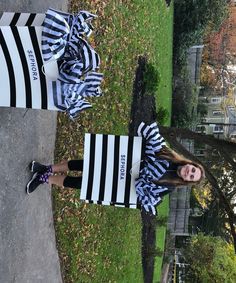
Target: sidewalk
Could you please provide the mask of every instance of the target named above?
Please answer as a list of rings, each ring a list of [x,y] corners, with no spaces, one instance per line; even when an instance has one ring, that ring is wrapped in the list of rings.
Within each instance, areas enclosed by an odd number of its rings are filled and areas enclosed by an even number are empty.
[[[46,163],[51,163],[53,160],[56,129],[56,121],[57,113],[52,111],[26,109],[4,108],[0,107],[0,178],[1,182],[0,189],[0,283],[58,283],[62,282],[58,255],[55,242],[55,235],[53,221],[51,199],[51,194],[49,186],[45,185],[39,190],[28,196],[25,192],[25,186],[30,177],[30,173],[27,167],[29,162],[33,159]],[[67,10],[67,0],[47,0],[41,1],[31,0],[11,0],[7,1],[0,0],[0,14],[4,11],[23,12],[44,12],[50,7],[63,10]]]

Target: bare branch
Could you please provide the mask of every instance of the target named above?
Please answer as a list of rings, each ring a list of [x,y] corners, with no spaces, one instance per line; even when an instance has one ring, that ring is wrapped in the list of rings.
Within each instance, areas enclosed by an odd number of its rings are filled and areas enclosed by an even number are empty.
[[[196,133],[188,129],[175,128],[171,127],[170,128],[161,126],[159,126],[160,130],[165,139],[169,141],[173,138],[177,139],[176,138],[178,137],[182,139],[193,139],[199,143],[203,143],[215,148],[222,154],[227,161],[227,162],[231,164],[233,170],[236,170],[236,162],[232,159],[236,157],[236,144],[232,142],[223,140],[217,139],[210,135],[200,134],[202,133]]]

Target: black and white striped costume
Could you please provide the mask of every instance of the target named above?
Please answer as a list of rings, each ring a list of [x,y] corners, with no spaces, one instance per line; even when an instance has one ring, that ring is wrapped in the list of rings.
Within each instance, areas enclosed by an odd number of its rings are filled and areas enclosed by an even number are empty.
[[[62,13],[53,9],[49,9],[46,14],[43,24],[42,39],[42,52],[44,61],[47,61],[53,58],[55,60],[61,59],[63,57],[76,57],[80,55],[79,51],[81,47],[80,39],[85,35],[87,37],[91,35],[93,28],[89,21],[96,17],[96,16],[86,11],[81,11],[75,16],[71,14]],[[89,51],[92,52],[93,50]]]
[[[170,165],[168,161],[156,157],[155,153],[160,151],[162,147],[166,144],[163,137],[159,134],[159,129],[156,122],[148,125],[143,122],[139,126],[137,131],[138,135],[146,139],[145,155],[145,160],[143,161],[143,165],[138,178],[135,183],[136,192],[139,200],[141,204],[145,211],[149,212],[155,215],[156,211],[155,206],[161,203],[162,199],[162,196],[170,192],[172,188],[168,188],[164,186],[157,185],[152,181],[158,180],[165,174]]]
[[[45,62],[52,60],[58,60],[59,70],[59,76],[53,87],[54,89],[53,95],[56,106],[60,109],[66,110],[72,119],[76,118],[81,111],[93,107],[84,99],[90,97],[98,97],[102,95],[100,87],[103,78],[103,74],[96,72],[100,64],[100,60],[99,56],[93,48],[89,44],[84,37],[89,37],[93,30],[93,28],[90,22],[96,16],[86,11],[81,11],[76,15],[68,14],[49,9],[46,14],[43,24],[42,39],[42,53]]]
[[[100,85],[103,78],[102,74],[94,72],[89,72],[85,79],[75,84],[71,83],[62,82],[59,80],[56,81],[57,86],[61,91],[63,99],[61,105],[65,106],[66,110],[68,113],[71,119],[76,118],[81,111],[93,107],[89,102],[85,100],[85,98],[98,97],[102,96],[102,92],[100,88]]]

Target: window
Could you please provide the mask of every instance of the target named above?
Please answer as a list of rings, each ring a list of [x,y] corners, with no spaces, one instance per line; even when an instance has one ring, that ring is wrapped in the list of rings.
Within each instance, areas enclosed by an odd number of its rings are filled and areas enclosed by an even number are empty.
[[[214,97],[212,98],[211,99],[211,103],[216,103],[216,104],[221,102],[221,97]]]
[[[213,116],[220,116],[224,114],[225,113],[221,110],[213,110]]]
[[[206,127],[202,125],[198,125],[196,128],[196,132],[201,133],[205,133],[206,131]]]
[[[223,133],[224,132],[223,127],[223,125],[214,125],[213,132],[216,133]]]

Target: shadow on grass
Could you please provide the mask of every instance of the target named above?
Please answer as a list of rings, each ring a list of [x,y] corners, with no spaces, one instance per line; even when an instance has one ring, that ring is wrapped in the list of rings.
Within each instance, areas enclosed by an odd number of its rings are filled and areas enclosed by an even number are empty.
[[[151,122],[156,120],[156,108],[155,97],[151,95],[145,93],[145,83],[144,76],[147,64],[147,61],[145,57],[139,57],[138,62],[138,66],[136,70],[136,74],[133,87],[133,99],[131,107],[131,122],[129,126],[129,135],[136,135],[139,124],[143,121],[147,123]],[[142,211],[141,213],[142,219],[142,262],[144,278],[144,283],[152,283],[153,281],[154,265],[155,253],[150,251],[155,251],[156,239],[156,224],[155,226],[156,221],[154,221],[156,217],[147,213]]]

